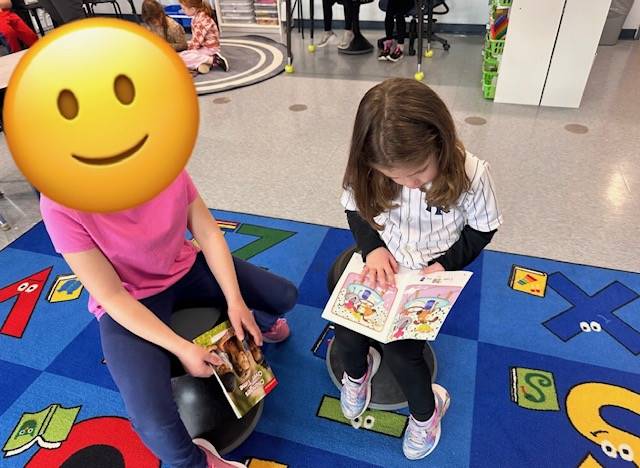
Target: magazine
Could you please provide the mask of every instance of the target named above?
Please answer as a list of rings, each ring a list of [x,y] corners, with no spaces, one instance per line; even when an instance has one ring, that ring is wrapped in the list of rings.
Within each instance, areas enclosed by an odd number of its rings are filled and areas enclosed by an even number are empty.
[[[265,397],[278,384],[273,372],[265,359],[261,349],[255,343],[251,335],[247,334],[245,341],[241,342],[237,337],[229,321],[225,321],[194,339],[195,343],[207,348],[214,355],[214,359],[217,363],[213,365],[216,377],[222,388],[236,416],[240,419]]]
[[[470,271],[447,271],[432,273],[425,275],[419,270],[412,270],[402,267],[395,278],[395,288],[382,289],[379,285],[373,285],[369,277],[362,279],[362,271],[365,265],[360,254],[354,253],[331,295],[322,315],[326,319],[383,343],[404,339],[435,340],[449,312],[472,275]]]

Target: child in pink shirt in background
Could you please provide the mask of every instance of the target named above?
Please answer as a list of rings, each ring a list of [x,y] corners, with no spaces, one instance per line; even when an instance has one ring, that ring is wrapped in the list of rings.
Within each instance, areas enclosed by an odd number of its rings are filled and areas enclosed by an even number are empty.
[[[185,14],[192,17],[191,23],[192,37],[188,42],[188,49],[179,53],[189,70],[196,70],[200,73],[205,74],[209,72],[212,66],[218,66],[225,72],[229,70],[229,65],[227,59],[220,54],[220,48],[219,31],[215,22],[213,19],[211,7],[206,2],[206,0],[179,0]]]
[[[42,217],[56,251],[61,254],[90,294],[89,309],[98,318],[103,352],[109,370],[121,394],[133,426],[145,444],[159,459],[173,467],[228,467],[245,465],[222,460],[210,443],[202,439],[191,440],[174,402],[170,378],[170,352],[178,357],[189,374],[198,377],[211,377],[214,371],[212,365],[218,364],[207,350],[177,335],[168,327],[173,310],[182,305],[226,305],[228,318],[241,340],[247,330],[257,343],[282,341],[289,336],[288,326],[282,314],[294,307],[297,300],[297,288],[289,281],[232,256],[220,229],[198,193],[187,172],[183,171],[166,189],[149,201],[131,209],[112,213],[87,213],[65,207],[41,194]],[[188,228],[201,248],[200,252],[184,236]]]

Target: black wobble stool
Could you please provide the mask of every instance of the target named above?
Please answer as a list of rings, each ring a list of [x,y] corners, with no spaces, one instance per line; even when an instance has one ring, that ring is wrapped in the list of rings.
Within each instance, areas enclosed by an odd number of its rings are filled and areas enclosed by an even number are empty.
[[[186,373],[180,361],[176,358],[172,362],[171,372],[173,393],[182,420],[191,438],[204,438],[213,444],[221,455],[228,453],[242,444],[254,430],[262,413],[263,400],[241,419],[236,417],[215,376],[208,378],[195,378]],[[171,321],[171,329],[185,339],[192,340],[218,324],[222,315],[221,310],[213,307],[179,309],[173,315]]]
[[[372,394],[369,407],[373,409],[394,410],[405,408],[408,404],[404,395],[391,371],[384,361],[384,345],[374,340],[370,340],[372,345],[381,355],[381,363],[378,371],[372,381]],[[352,256],[356,251],[357,247],[353,246],[344,251],[336,260],[329,272],[327,280],[327,286],[330,293],[333,291]],[[336,351],[338,346],[333,339],[327,349],[327,366],[331,379],[340,390],[344,367]],[[435,354],[428,342],[426,342],[423,353],[424,358],[431,372],[433,382],[435,381],[437,370],[437,362]]]

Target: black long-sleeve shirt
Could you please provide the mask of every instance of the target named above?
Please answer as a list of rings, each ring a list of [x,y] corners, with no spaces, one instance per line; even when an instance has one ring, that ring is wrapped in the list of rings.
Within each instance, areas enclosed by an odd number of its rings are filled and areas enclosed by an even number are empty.
[[[437,262],[441,264],[445,270],[453,271],[463,269],[475,259],[481,252],[484,247],[489,244],[497,230],[486,232],[476,230],[465,224],[458,240],[442,255],[432,260],[430,264]],[[364,260],[371,251],[379,247],[387,247],[376,230],[372,227],[361,217],[357,211],[345,210],[349,226],[358,247],[361,252]]]

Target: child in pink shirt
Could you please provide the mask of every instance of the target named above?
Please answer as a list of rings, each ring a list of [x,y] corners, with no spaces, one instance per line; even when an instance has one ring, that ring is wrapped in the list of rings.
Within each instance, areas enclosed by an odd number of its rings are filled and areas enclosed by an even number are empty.
[[[205,0],[179,0],[185,14],[192,17],[191,23],[192,37],[188,44],[188,49],[179,53],[189,70],[196,70],[200,73],[205,74],[209,72],[212,66],[218,66],[224,71],[229,71],[229,65],[227,59],[221,55],[220,50],[219,30],[212,16],[212,10]]]
[[[205,349],[179,336],[168,327],[174,308],[187,302],[196,305],[226,304],[228,317],[241,340],[248,331],[257,343],[281,341],[289,335],[288,325],[281,315],[296,305],[297,288],[285,279],[231,256],[225,240],[215,220],[200,197],[187,172],[183,171],[165,190],[149,201],[131,209],[112,213],[87,213],[65,207],[41,194],[42,217],[56,251],[61,253],[90,294],[89,309],[98,319],[104,356],[111,374],[121,394],[133,425],[142,440],[159,459],[173,467],[215,467],[244,466],[220,460],[212,446],[202,439],[191,440],[174,403],[170,379],[170,352],[178,357],[189,374],[198,377],[212,377],[214,357]],[[192,233],[202,251],[184,238],[187,229]]]

